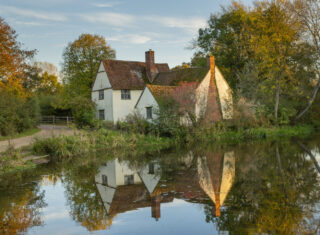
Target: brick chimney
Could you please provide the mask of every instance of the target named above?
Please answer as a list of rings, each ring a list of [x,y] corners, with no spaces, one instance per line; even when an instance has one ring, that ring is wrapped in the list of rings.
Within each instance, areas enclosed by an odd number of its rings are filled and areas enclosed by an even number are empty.
[[[160,217],[160,209],[161,199],[161,195],[158,195],[154,197],[151,197],[151,207],[152,217],[156,219],[156,221],[158,221]]]
[[[150,81],[151,84],[158,73],[158,71],[155,65],[154,55],[154,51],[150,49],[150,50],[145,52],[145,55],[146,71],[149,82]]]
[[[215,57],[213,56],[208,56],[206,57],[207,63],[207,67],[210,67],[210,69],[214,70],[215,64]]]
[[[210,68],[211,77],[210,78],[209,90],[207,102],[207,107],[205,115],[205,119],[207,122],[211,122],[213,123],[222,120],[222,115],[219,99],[216,83],[215,64],[215,58],[214,56],[210,56],[208,57],[207,58],[207,67]]]

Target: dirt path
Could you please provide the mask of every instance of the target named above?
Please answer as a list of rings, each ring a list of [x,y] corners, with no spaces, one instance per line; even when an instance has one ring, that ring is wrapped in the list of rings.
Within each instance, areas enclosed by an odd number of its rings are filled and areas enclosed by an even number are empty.
[[[16,148],[18,148],[31,145],[35,138],[48,138],[54,135],[55,136],[63,135],[68,136],[72,135],[76,132],[75,131],[65,126],[44,125],[40,125],[39,127],[41,131],[35,134],[30,136],[22,137],[10,140],[10,144],[14,146]],[[4,151],[8,148],[9,144],[9,140],[4,140],[6,141],[0,141],[0,152]]]

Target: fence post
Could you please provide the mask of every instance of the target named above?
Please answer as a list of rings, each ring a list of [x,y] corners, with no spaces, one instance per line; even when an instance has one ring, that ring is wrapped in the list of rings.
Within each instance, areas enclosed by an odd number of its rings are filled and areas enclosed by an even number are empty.
[[[69,119],[67,115],[67,125],[69,125]]]
[[[55,116],[53,116],[53,124],[55,124]]]

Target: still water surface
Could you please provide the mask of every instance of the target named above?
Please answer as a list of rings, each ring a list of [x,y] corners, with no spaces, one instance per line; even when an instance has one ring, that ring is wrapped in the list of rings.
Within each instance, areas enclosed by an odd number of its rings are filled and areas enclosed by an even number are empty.
[[[179,151],[158,154],[154,156],[141,156],[114,158],[110,156],[96,156],[95,160],[82,159],[66,163],[49,164],[14,176],[8,176],[0,181],[0,234],[174,234],[254,234],[258,233],[275,234],[318,234],[320,225],[320,177],[320,137],[309,140],[298,141],[298,140],[225,146],[196,147]]]

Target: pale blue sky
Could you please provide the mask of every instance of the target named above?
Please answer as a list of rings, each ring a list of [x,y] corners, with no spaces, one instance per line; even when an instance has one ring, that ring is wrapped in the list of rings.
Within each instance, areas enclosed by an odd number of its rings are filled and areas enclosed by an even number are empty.
[[[62,61],[62,53],[65,46],[70,42],[74,40],[82,33],[98,34],[104,36],[109,44],[116,50],[117,59],[144,61],[144,52],[149,49],[154,49],[156,62],[168,62],[171,67],[189,61],[194,51],[187,49],[196,34],[199,27],[204,27],[211,13],[219,12],[221,7],[230,4],[231,0],[90,0],[0,0],[0,14],[19,34],[18,40],[22,41],[27,49],[38,49],[37,60],[49,62],[59,66]]]

